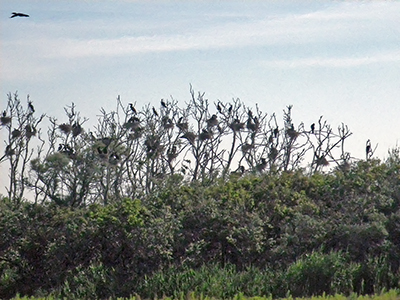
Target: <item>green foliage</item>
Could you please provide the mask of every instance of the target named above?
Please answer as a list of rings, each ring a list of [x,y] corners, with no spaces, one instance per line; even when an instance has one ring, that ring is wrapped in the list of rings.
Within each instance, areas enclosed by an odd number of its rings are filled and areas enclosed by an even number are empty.
[[[354,266],[349,264],[342,252],[332,252],[328,254],[324,254],[319,252],[313,252],[309,255],[306,255],[291,265],[289,267],[285,276],[287,287],[293,297],[320,295],[324,293],[330,294],[341,293],[349,294],[352,290],[352,277],[354,270]]]
[[[250,174],[227,181],[220,179],[210,186],[195,182],[177,186],[175,181],[165,181],[163,189],[139,199],[122,198],[107,205],[94,204],[81,207],[69,207],[50,204],[15,203],[4,197],[0,202],[0,297],[7,299],[17,295],[52,295],[57,298],[104,298],[128,297],[136,293],[144,298],[169,296],[180,299],[193,292],[197,295],[220,298],[261,296],[284,297],[289,293],[294,297],[341,293],[348,296],[352,293],[369,294],[400,287],[400,170],[394,158],[384,162],[372,160],[355,164],[345,172],[336,170],[329,174],[306,175],[301,170],[259,175]]]

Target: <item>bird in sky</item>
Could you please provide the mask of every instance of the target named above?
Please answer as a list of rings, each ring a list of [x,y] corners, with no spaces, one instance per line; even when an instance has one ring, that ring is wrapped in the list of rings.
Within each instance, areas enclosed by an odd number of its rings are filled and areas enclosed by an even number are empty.
[[[10,15],[10,18],[19,17],[29,17],[29,15],[27,14],[14,12],[13,12],[11,17]]]

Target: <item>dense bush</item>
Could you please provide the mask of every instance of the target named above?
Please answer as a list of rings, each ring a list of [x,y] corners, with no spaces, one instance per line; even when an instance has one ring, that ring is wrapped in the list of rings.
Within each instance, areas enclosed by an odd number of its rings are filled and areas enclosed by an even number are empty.
[[[382,289],[399,288],[400,227],[399,192],[399,161],[393,155],[386,161],[371,160],[358,162],[345,172],[339,171],[323,174],[306,175],[301,170],[276,174],[251,175],[218,182],[211,186],[195,183],[179,186],[171,184],[158,192],[138,200],[127,199],[108,205],[92,205],[85,208],[71,208],[50,204],[35,204],[24,202],[16,206],[5,197],[0,203],[0,298],[9,298],[18,293],[25,295],[50,294],[79,298],[102,298],[132,295],[136,293],[144,297],[176,296],[192,291],[216,297],[230,297],[240,292],[250,296],[260,295],[285,296],[288,290],[293,296],[314,295],[324,293],[374,293]]]

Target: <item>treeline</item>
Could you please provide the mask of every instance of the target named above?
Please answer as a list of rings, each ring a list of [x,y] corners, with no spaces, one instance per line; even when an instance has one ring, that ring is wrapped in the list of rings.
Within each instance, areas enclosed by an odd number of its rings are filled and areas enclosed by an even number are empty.
[[[17,206],[8,198],[2,198],[0,213],[0,298],[9,298],[15,295],[53,295],[57,297],[92,299],[126,297],[137,294],[144,298],[168,296],[180,297],[190,292],[226,299],[240,293],[249,296],[270,295],[275,298],[290,295],[297,297],[323,294],[352,293],[369,294],[400,287],[400,156],[394,150],[386,161],[371,160],[357,162],[345,171],[337,170],[327,174],[318,173],[309,175],[300,170],[287,171],[276,174],[247,175],[226,181],[219,178],[212,187],[196,182],[178,187],[173,181],[166,181],[163,189],[136,200],[126,199],[107,205],[95,204],[82,208],[61,207],[55,203],[39,204],[24,202]]]
[[[41,127],[46,116],[37,114],[33,103],[28,96],[26,108],[16,94],[9,94],[7,105],[0,118],[2,132],[6,135],[4,155],[0,159],[1,167],[9,170],[7,192],[0,200],[0,298],[10,298],[16,295],[51,295],[58,298],[106,298],[127,297],[136,294],[144,298],[168,296],[181,297],[191,292],[211,297],[228,298],[240,293],[249,296],[270,295],[274,297],[303,296],[326,293],[374,293],[382,289],[399,288],[400,240],[400,158],[397,150],[392,151],[386,161],[372,160],[373,148],[369,140],[366,145],[366,159],[355,161],[345,149],[345,141],[352,134],[344,123],[335,130],[321,118],[308,125],[292,120],[292,106],[285,108],[282,125],[276,118],[255,108],[246,107],[238,98],[226,103],[217,100],[212,106],[204,95],[191,90],[191,97],[184,108],[180,108],[176,100],[161,100],[159,107],[147,106],[140,110],[132,103],[124,105],[118,97],[116,110],[109,112],[102,109],[97,124],[91,129],[85,128],[87,119],[81,116],[74,104],[65,108],[66,118],[60,121],[50,116],[46,133]]]
[[[321,117],[311,124],[293,121],[291,105],[285,109],[282,122],[276,119],[276,115],[261,111],[258,107],[250,108],[237,98],[229,102],[216,101],[211,104],[203,93],[196,94],[191,88],[191,96],[182,108],[174,98],[160,101],[159,107],[146,106],[140,110],[131,103],[124,104],[118,96],[116,109],[108,112],[102,108],[94,128],[85,128],[88,119],[82,116],[74,104],[65,108],[65,118],[61,120],[36,113],[33,101],[28,97],[26,107],[16,94],[9,94],[7,105],[1,116],[1,131],[6,137],[4,144],[4,154],[0,159],[1,167],[9,169],[9,182],[7,186],[7,197],[17,203],[28,197],[36,203],[53,202],[60,206],[81,207],[96,203],[105,205],[120,201],[125,198],[138,198],[163,190],[166,181],[173,180],[179,185],[191,182],[211,183],[219,178],[228,179],[232,175],[275,173],[306,167],[309,175],[327,168],[347,168],[351,162],[350,154],[345,150],[345,141],[352,134],[344,123],[335,130]],[[370,145],[366,154],[369,159],[373,150]],[[42,128],[45,120],[50,122],[48,128]]]

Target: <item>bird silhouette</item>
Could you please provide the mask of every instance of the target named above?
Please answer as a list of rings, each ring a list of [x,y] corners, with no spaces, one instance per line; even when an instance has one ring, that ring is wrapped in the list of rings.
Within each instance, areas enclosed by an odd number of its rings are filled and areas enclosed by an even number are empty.
[[[12,12],[12,16],[10,16],[10,18],[19,17],[29,17],[29,15],[27,14],[22,13]]]
[[[162,98],[161,101],[160,100],[162,107],[167,108],[167,106],[164,100]]]
[[[311,133],[314,134],[315,130],[315,124],[314,122],[311,126]]]
[[[34,107],[31,101],[28,102],[28,107],[31,112],[34,113],[35,111]]]
[[[154,115],[158,117],[159,115],[155,108],[153,106],[152,110]]]
[[[247,121],[247,126],[246,124],[247,129],[251,130],[252,131],[256,131],[257,127],[255,123],[253,122],[251,116],[250,118],[250,114]]]
[[[36,135],[37,131],[35,127],[28,124],[28,125],[25,126],[25,134],[28,139],[32,138],[31,137]]]
[[[370,140],[368,139],[366,143],[366,159],[368,160],[373,154]]]
[[[274,129],[273,133],[275,138],[277,138],[277,137],[279,133],[279,128],[278,127]]]
[[[132,103],[129,103],[130,110],[135,114],[137,114],[137,112],[135,108]]]
[[[231,176],[238,177],[239,177],[244,174],[245,170],[245,167],[241,165],[239,165],[239,166],[235,171],[231,172]]]
[[[222,109],[220,104],[218,101],[217,108],[218,112],[221,113],[222,113]]]

